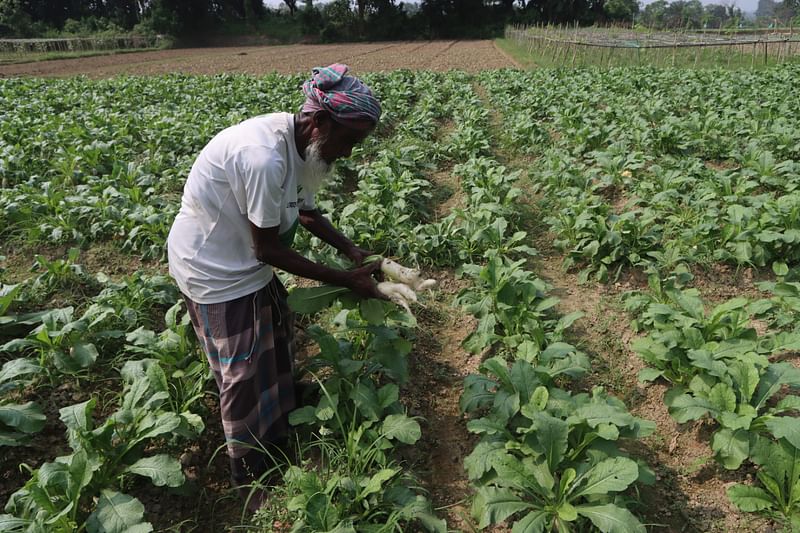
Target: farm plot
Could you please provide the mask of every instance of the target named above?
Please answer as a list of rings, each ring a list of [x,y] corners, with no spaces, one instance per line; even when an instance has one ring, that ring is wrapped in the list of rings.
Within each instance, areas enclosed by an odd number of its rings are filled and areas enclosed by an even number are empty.
[[[25,76],[47,77],[85,75],[92,78],[103,78],[121,75],[164,75],[178,72],[192,74],[244,73],[262,75],[275,72],[283,74],[308,73],[312,67],[338,62],[349,64],[356,72],[385,71],[408,68],[442,71],[456,69],[472,72],[484,69],[511,67],[515,64],[495,47],[492,41],[431,41],[427,42],[391,42],[356,44],[298,45],[179,49],[140,53],[136,52],[115,56],[102,56],[0,66],[0,77]]]
[[[2,440],[9,449],[0,487],[6,507],[0,531],[121,531],[126,528],[219,531],[242,523],[261,531],[339,531],[552,530],[646,531],[645,524],[664,524],[669,531],[758,531],[797,519],[796,410],[796,294],[792,204],[798,155],[797,67],[745,74],[642,70],[446,73],[400,71],[366,76],[384,103],[385,117],[377,133],[341,165],[319,205],[360,245],[420,268],[440,283],[407,313],[390,302],[362,301],[328,288],[296,287],[291,296],[306,329],[300,363],[311,392],[291,419],[297,430],[296,457],[267,480],[274,498],[255,517],[241,516],[241,505],[225,491],[226,467],[216,447],[223,442],[206,369],[174,287],[163,275],[164,242],[193,156],[217,130],[257,113],[297,108],[299,77],[223,75],[210,78],[181,75],[96,81],[13,79],[0,82],[3,187],[0,191],[0,233],[5,259],[0,306]],[[760,284],[745,286],[748,297],[719,302],[703,268],[757,265]],[[342,264],[327,249],[308,237],[297,246],[316,260]],[[618,375],[633,368],[652,386]],[[707,312],[703,300],[721,304]]]

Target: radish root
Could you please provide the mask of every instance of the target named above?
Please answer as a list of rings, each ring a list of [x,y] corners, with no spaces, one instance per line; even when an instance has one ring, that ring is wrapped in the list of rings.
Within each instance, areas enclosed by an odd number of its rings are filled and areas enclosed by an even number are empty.
[[[422,279],[420,271],[405,267],[389,259],[383,258],[381,264],[381,270],[389,281],[385,281],[378,284],[378,290],[392,301],[401,306],[410,314],[412,315],[409,304],[412,302],[417,303],[417,292],[434,288],[438,282],[434,279]]]

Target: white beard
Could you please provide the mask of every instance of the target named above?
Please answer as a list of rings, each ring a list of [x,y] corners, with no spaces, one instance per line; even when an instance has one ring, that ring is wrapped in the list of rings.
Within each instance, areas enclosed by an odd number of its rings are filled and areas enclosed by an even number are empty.
[[[319,190],[324,183],[331,175],[334,166],[321,159],[321,147],[326,139],[317,139],[308,144],[305,151],[306,171],[298,180],[300,185],[304,191],[308,191],[314,194]]]

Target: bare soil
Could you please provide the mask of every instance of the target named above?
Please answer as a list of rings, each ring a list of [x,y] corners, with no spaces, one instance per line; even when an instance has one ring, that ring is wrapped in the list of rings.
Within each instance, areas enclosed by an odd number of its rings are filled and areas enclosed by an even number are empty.
[[[477,372],[480,356],[467,353],[461,346],[462,341],[475,328],[475,321],[450,303],[461,285],[452,277],[452,273],[443,271],[436,275],[441,287],[437,300],[418,318],[423,327],[419,330],[414,350],[410,355],[410,368],[413,378],[404,391],[404,397],[410,413],[423,418],[423,436],[414,449],[413,455],[418,471],[435,507],[446,521],[450,530],[468,531],[471,489],[463,466],[463,460],[474,448],[477,440],[466,431],[466,421],[459,408],[459,399],[465,376]]]
[[[516,66],[512,59],[498,50],[491,40],[476,41],[424,41],[313,45],[303,44],[294,45],[197,48],[128,53],[119,55],[55,60],[0,66],[0,77],[32,76],[39,77],[64,77],[82,75],[92,78],[104,78],[122,75],[159,75],[179,72],[188,74],[209,75],[223,73],[241,73],[260,75],[276,72],[282,74],[308,73],[313,67],[338,62],[348,64],[355,72],[384,71],[399,69],[421,69],[441,71],[455,69],[473,72],[482,70]]]

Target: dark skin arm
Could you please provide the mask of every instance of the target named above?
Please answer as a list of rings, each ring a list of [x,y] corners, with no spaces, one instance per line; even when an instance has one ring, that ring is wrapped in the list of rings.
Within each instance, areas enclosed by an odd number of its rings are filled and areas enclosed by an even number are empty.
[[[299,213],[299,220],[301,225],[311,233],[323,241],[332,246],[342,254],[349,258],[355,265],[360,266],[365,258],[373,254],[369,251],[361,248],[357,246],[334,227],[327,218],[326,219],[318,209],[313,210],[301,210]]]
[[[379,261],[363,267],[347,271],[333,269],[309,260],[281,243],[279,237],[279,227],[265,228],[260,228],[251,223],[250,225],[253,238],[255,254],[258,260],[295,275],[348,288],[360,297],[386,299],[377,289],[377,285],[371,274],[381,266]]]

